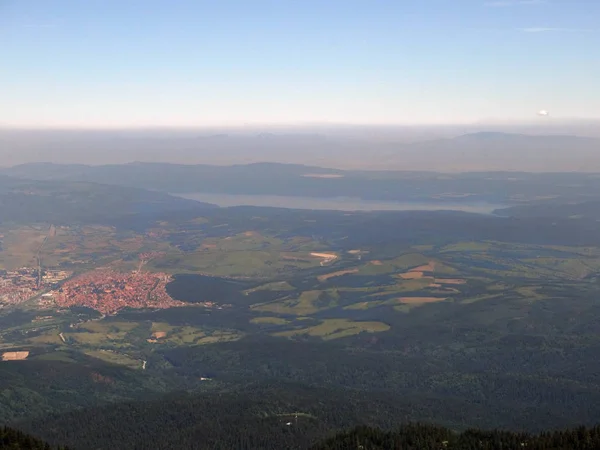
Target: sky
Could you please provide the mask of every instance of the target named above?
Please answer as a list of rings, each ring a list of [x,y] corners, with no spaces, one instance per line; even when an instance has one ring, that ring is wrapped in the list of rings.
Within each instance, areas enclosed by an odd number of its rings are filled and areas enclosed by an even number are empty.
[[[600,118],[600,0],[168,0],[0,0],[0,127],[190,127],[256,124],[334,123],[355,124],[451,124],[488,120],[551,120],[555,118]],[[535,114],[540,109],[550,110],[550,116],[542,119]]]

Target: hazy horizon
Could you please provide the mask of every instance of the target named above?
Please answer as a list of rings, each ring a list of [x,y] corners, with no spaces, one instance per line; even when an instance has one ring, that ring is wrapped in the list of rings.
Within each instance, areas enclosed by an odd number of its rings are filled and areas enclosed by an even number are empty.
[[[209,133],[230,132],[261,132],[301,131],[306,132],[328,130],[326,131],[387,130],[433,130],[448,129],[457,131],[461,129],[502,129],[506,132],[526,128],[549,134],[554,129],[570,128],[574,130],[579,130],[583,127],[592,127],[590,131],[599,133],[600,118],[573,118],[537,117],[528,119],[514,119],[492,118],[462,122],[432,123],[415,124],[398,122],[394,123],[366,123],[334,122],[330,121],[312,122],[305,121],[282,123],[245,123],[226,125],[142,125],[136,126],[126,125],[104,126],[72,126],[66,125],[60,126],[52,125],[44,126],[27,124],[21,125],[8,125],[0,122],[0,131],[33,131],[96,132],[143,131],[205,132]]]
[[[177,129],[159,128],[110,130],[0,129],[0,166],[8,167],[26,163],[42,162],[97,165],[139,162],[225,165],[267,162],[298,164],[343,169],[432,171],[441,172],[510,171],[553,172],[557,171],[600,172],[600,129],[596,122],[580,121],[544,126],[529,123],[488,125],[420,127],[400,126],[326,126],[238,128],[234,127]]]
[[[456,124],[467,126],[488,121],[562,120],[569,118],[600,119],[599,59],[592,58],[600,36],[595,17],[600,16],[600,3],[583,1],[544,1],[429,0],[422,2],[340,0],[289,2],[227,0],[219,1],[86,1],[50,0],[42,2],[9,0],[0,3],[0,58],[5,64],[0,76],[0,123],[5,127],[112,128],[143,127],[190,127],[269,126],[324,123],[354,125],[398,124],[415,125]],[[539,110],[549,110],[550,116],[536,117]]]
[[[320,1],[224,0],[138,1],[8,0],[0,3],[0,58],[4,63],[0,78],[0,166],[42,161],[93,165],[150,162],[220,165],[273,162],[351,169],[431,170],[448,172],[481,170],[600,171],[599,145],[582,139],[556,140],[556,135],[600,138],[600,59],[592,58],[600,36],[594,18],[600,16],[600,2],[549,0],[428,0],[423,2],[342,0]],[[537,139],[443,141],[478,132],[501,132],[548,137]]]

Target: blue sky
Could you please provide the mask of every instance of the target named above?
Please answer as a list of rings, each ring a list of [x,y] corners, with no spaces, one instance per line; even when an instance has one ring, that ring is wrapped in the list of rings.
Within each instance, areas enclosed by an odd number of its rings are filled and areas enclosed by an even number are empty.
[[[339,123],[460,123],[492,118],[517,120],[534,118],[538,109],[549,109],[554,117],[600,118],[600,0],[143,0],[0,0],[0,126],[195,126],[264,123],[334,122]]]

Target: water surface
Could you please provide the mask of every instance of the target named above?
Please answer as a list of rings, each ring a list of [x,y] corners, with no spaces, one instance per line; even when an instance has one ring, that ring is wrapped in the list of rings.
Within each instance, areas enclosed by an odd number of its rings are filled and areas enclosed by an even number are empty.
[[[486,214],[491,214],[495,209],[504,208],[506,205],[483,202],[454,202],[450,201],[410,202],[367,200],[357,198],[341,197],[321,198],[313,197],[266,195],[255,195],[208,193],[189,193],[185,194],[172,194],[178,197],[215,204],[222,207],[245,206],[268,207],[314,210],[361,211],[429,211],[450,210]]]

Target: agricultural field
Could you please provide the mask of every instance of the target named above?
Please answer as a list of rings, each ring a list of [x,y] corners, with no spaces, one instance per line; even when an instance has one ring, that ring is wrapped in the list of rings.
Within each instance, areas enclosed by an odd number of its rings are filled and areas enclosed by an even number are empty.
[[[147,232],[120,231],[108,226],[23,227],[3,230],[2,247],[4,269],[35,264],[38,253],[45,267],[76,266],[79,271],[91,271],[101,267],[119,271],[165,272],[174,276],[167,286],[167,293],[178,302],[180,308],[119,310],[106,317],[96,316],[66,308],[61,312],[37,312],[40,307],[34,301],[22,304],[35,316],[4,329],[0,335],[0,347],[7,351],[32,350],[30,358],[70,358],[65,350],[75,350],[105,362],[140,369],[143,361],[174,348],[225,344],[255,334],[294,340],[352,341],[367,336],[398,332],[416,317],[433,317],[438,312],[505,301],[529,305],[564,298],[567,292],[585,292],[593,287],[600,273],[600,249],[592,247],[543,246],[489,241],[415,245],[393,249],[366,245],[356,246],[345,243],[346,235],[328,239],[294,233],[270,232],[267,219],[259,217],[237,223],[202,217],[175,225],[167,221],[159,222]],[[249,223],[260,229],[249,229]]]
[[[280,281],[278,282],[273,282],[258,286],[244,291],[246,295],[256,292],[263,291],[275,291],[279,292],[284,291],[291,291],[295,289],[294,287],[290,285],[287,281]]]
[[[143,367],[143,361],[138,360],[130,357],[125,354],[110,350],[101,349],[99,350],[88,350],[84,351],[85,354],[94,358],[96,358],[111,364],[119,365],[127,367],[131,369],[139,369]]]
[[[35,227],[21,227],[13,229],[4,229],[0,230],[2,243],[0,254],[0,268],[6,270],[13,270],[24,267],[35,267],[37,264],[37,255],[48,234],[48,228],[44,227]]]
[[[129,321],[106,318],[72,324],[67,327],[48,327],[35,333],[30,338],[27,334],[22,338],[17,338],[10,344],[11,348],[18,344],[24,348],[45,349],[43,353],[34,357],[49,360],[70,360],[66,351],[77,350],[88,356],[110,363],[137,369],[142,368],[142,361],[156,349],[180,346],[208,345],[237,340],[243,337],[243,333],[233,329],[221,329],[193,326],[178,326],[163,322],[150,322],[145,320]]]
[[[304,316],[313,314],[335,306],[338,295],[336,291],[322,291],[314,290],[301,292],[297,298],[286,298],[269,303],[253,305],[252,308],[256,311],[264,313],[270,313],[288,315]]]
[[[257,317],[250,320],[250,322],[254,324],[264,324],[281,325],[285,325],[290,322],[289,321],[285,319],[277,317]]]
[[[291,330],[282,332],[274,333],[276,336],[285,337],[307,336],[318,337],[324,340],[332,340],[356,335],[364,332],[371,333],[383,332],[390,329],[389,325],[382,322],[351,321],[346,319],[327,319],[322,321],[319,325]]]
[[[264,278],[292,271],[314,268],[322,265],[324,258],[313,252],[305,251],[298,251],[294,242],[287,243],[277,238],[267,238],[255,232],[246,232],[236,235],[216,238],[214,237],[203,239],[198,248],[183,252],[172,249],[163,256],[152,261],[148,266],[151,269],[175,273],[200,273],[218,276],[249,278]]]
[[[456,212],[341,212],[242,207],[175,210],[154,215],[153,193],[138,214],[110,192],[104,205],[122,205],[109,221],[87,193],[55,213],[52,204],[34,217],[51,217],[56,223],[3,222],[0,231],[0,351],[5,399],[0,412],[7,421],[31,408],[39,418],[50,411],[41,398],[54,399],[53,409],[76,401],[79,408],[111,401],[149,400],[163,393],[225,393],[269,385],[269,389],[282,382],[282,393],[294,385],[339,390],[348,388],[372,402],[374,391],[383,395],[373,408],[385,414],[389,393],[399,396],[401,417],[428,420],[447,409],[446,422],[459,427],[486,409],[507,420],[503,424],[520,426],[525,421],[564,421],[578,414],[582,424],[597,420],[600,386],[597,367],[600,282],[600,224],[595,203],[588,204],[594,219],[569,220],[581,211],[569,211],[563,219],[515,216],[465,214]],[[253,412],[282,416],[304,408],[286,400],[280,408],[260,408]],[[428,180],[414,198],[430,198]],[[371,421],[372,414],[362,408],[357,416]],[[173,198],[163,198],[164,202],[177,208]],[[516,181],[511,188],[517,191],[525,187]],[[521,407],[520,418],[512,413]]]

